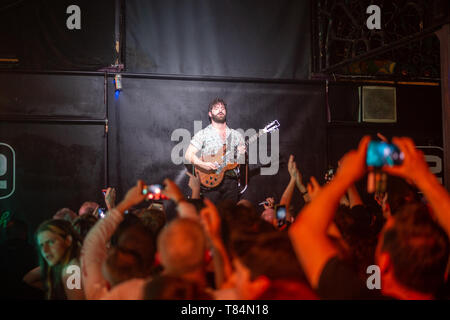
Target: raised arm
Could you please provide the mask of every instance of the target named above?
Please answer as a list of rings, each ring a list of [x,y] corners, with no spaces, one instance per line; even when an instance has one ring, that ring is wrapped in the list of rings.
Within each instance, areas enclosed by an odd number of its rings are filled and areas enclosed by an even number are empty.
[[[137,185],[130,189],[123,200],[117,206],[107,213],[104,219],[100,219],[91,229],[86,236],[83,245],[81,255],[82,277],[84,292],[87,299],[97,299],[102,297],[108,290],[108,284],[102,273],[102,265],[107,255],[107,244],[110,239],[123,219],[124,212],[134,205],[143,201],[146,196],[142,195],[143,181],[138,181]]]
[[[420,150],[417,150],[412,139],[408,138],[393,138],[393,143],[397,145],[404,154],[404,160],[402,165],[391,167],[383,167],[383,171],[412,181],[423,193],[429,202],[438,221],[450,238],[450,196],[446,189],[442,186],[434,175],[430,171],[423,154]]]
[[[289,210],[290,205],[292,198],[293,192],[295,188],[296,182],[296,178],[298,174],[298,171],[296,167],[296,163],[294,161],[294,156],[290,155],[288,163],[288,169],[290,177],[290,180],[280,200],[280,205],[285,205],[288,219],[293,216]]]
[[[340,199],[351,185],[363,176],[366,170],[365,161],[367,147],[370,137],[364,137],[361,141],[357,151],[351,151],[343,157],[341,166],[334,179],[328,184],[321,188],[315,197],[299,214],[295,222],[290,228],[289,233],[292,242],[297,255],[303,267],[305,273],[312,287],[317,288],[321,273],[327,261],[331,258],[337,255],[338,251],[327,235],[328,228],[334,217]]]
[[[220,289],[225,282],[226,284],[232,273],[231,263],[221,237],[220,228],[221,230],[221,222],[219,214],[216,207],[209,199],[204,199],[205,207],[200,211],[201,221],[213,252],[213,260],[216,289]]]
[[[302,196],[305,203],[309,203],[311,200],[311,198],[307,190],[307,188],[303,183],[302,179],[303,179],[302,173],[297,169],[297,173],[295,181],[296,185]]]
[[[187,171],[186,174],[189,176],[189,180],[188,185],[191,190],[191,199],[199,199],[201,198],[200,189],[201,191],[200,187],[201,185],[199,177],[194,176],[193,174]]]
[[[350,208],[352,208],[355,206],[359,205],[363,205],[363,202],[359,194],[355,185],[356,184],[352,184],[347,191],[347,192],[349,203]]]
[[[115,188],[108,188],[105,194],[105,201],[107,208],[108,211],[113,209],[115,206],[116,196],[116,192]]]
[[[165,187],[162,191],[163,194],[176,203],[178,215],[185,218],[190,218],[198,221],[199,217],[196,209],[194,205],[186,201],[185,197],[174,181],[173,181],[168,178],[164,180]]]

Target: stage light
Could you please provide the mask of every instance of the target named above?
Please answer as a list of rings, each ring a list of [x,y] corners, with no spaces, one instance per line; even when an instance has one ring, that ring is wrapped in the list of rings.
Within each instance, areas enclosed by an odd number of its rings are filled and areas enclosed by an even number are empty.
[[[122,79],[121,74],[116,74],[113,82],[115,86],[115,99],[118,99],[122,90]]]

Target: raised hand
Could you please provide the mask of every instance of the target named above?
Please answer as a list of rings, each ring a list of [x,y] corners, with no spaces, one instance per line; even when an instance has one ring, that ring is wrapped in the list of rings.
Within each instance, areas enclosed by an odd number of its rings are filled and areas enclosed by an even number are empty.
[[[212,242],[221,239],[221,235],[220,231],[221,223],[220,217],[218,211],[216,207],[209,199],[205,198],[204,202],[205,206],[200,212],[201,222],[204,228],[206,233]]]
[[[299,172],[294,161],[294,156],[292,155],[290,155],[288,162],[288,171],[291,177],[291,179],[296,179]]]
[[[106,192],[105,195],[105,202],[108,209],[109,210],[115,206],[116,196],[116,192],[115,188],[113,188],[109,187]]]
[[[392,142],[399,147],[404,156],[403,164],[396,166],[385,166],[381,169],[389,174],[399,176],[403,178],[412,180],[415,184],[420,179],[425,177],[431,174],[422,151],[416,149],[415,145],[412,139],[405,137],[400,138],[394,137]]]
[[[146,197],[146,195],[143,195],[142,192],[144,186],[144,182],[142,180],[138,180],[136,185],[130,189],[129,189],[124,198],[117,206],[116,209],[122,213],[130,208],[135,205],[138,204],[143,201]]]
[[[367,148],[370,141],[370,136],[365,136],[360,141],[358,149],[350,151],[344,155],[340,162],[339,168],[336,174],[352,182],[356,181],[363,177],[367,169],[366,166],[366,158]]]
[[[177,203],[185,199],[184,195],[176,184],[175,182],[170,179],[166,178],[164,181],[165,188],[160,192],[165,195],[170,199]]]
[[[315,197],[316,197],[319,192],[321,188],[321,187],[314,176],[312,176],[310,177],[310,181],[307,185],[307,190],[309,195],[312,201]]]
[[[189,180],[188,185],[192,191],[199,189],[200,189],[200,181],[199,177],[195,176],[191,173],[188,171],[186,171],[186,173],[189,177]]]

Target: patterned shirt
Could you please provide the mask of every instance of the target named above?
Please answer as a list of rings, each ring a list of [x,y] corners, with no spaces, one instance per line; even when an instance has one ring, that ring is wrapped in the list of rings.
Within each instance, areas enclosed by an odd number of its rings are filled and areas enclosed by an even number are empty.
[[[234,149],[240,145],[244,145],[244,139],[242,135],[237,130],[231,129],[227,126],[226,129],[226,142],[224,142],[221,137],[218,130],[216,129],[210,124],[210,125],[203,129],[197,132],[192,139],[190,143],[199,150],[200,150],[202,155],[213,155],[218,153],[219,151],[222,152],[223,145],[226,143],[227,161],[232,163],[236,162],[235,157],[235,151],[238,152]]]

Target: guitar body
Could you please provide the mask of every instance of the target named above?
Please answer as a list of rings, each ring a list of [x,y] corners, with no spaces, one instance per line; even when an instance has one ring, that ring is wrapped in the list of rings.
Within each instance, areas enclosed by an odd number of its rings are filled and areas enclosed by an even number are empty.
[[[230,163],[223,166],[223,156],[225,153],[226,147],[224,146],[223,150],[214,155],[206,155],[202,156],[202,160],[208,162],[216,163],[220,168],[216,170],[206,170],[200,167],[195,166],[195,172],[199,179],[202,185],[209,188],[213,188],[218,186],[222,182],[225,172],[232,169],[236,168],[238,165],[238,163]]]

